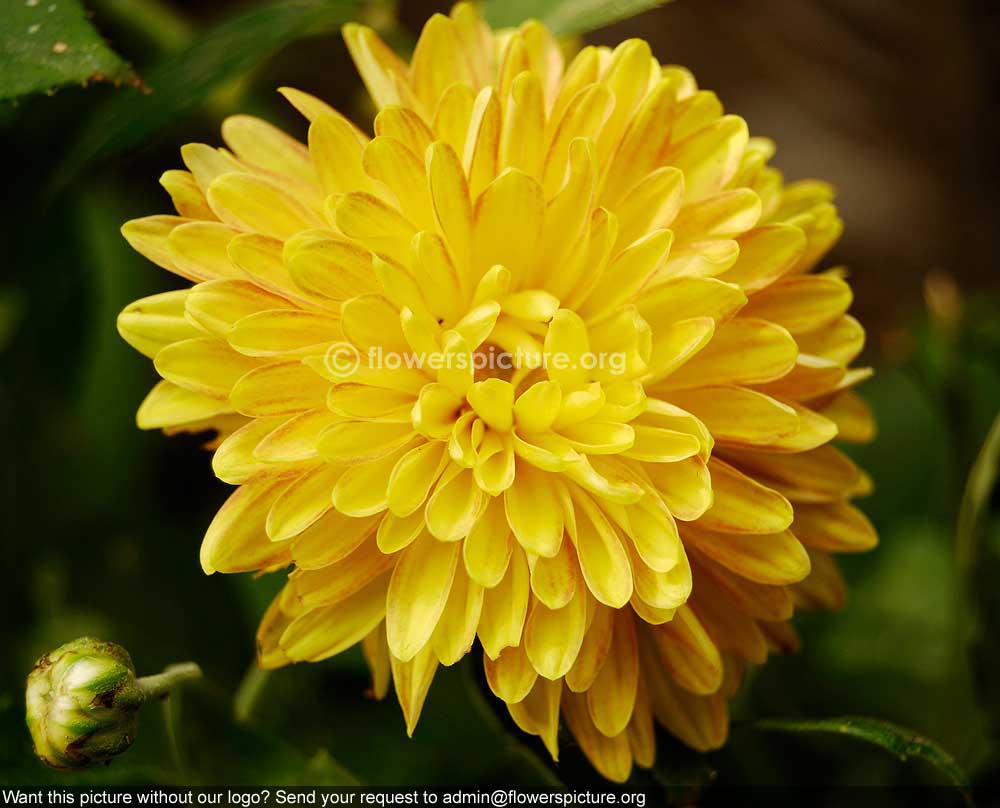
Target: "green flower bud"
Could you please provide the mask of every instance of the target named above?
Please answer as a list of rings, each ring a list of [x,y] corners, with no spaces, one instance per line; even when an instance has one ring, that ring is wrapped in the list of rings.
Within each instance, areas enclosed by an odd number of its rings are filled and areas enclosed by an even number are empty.
[[[158,676],[137,679],[134,665],[128,651],[116,644],[86,637],[66,644],[42,657],[28,677],[26,694],[27,722],[37,757],[55,769],[71,769],[109,761],[129,748],[135,739],[138,726],[138,711],[148,698],[166,693],[176,681],[201,676],[196,665],[174,666]]]

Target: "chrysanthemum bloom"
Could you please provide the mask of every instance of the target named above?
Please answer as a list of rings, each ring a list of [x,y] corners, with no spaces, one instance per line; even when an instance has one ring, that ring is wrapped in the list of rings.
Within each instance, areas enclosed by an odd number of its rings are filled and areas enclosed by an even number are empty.
[[[866,407],[849,389],[869,372],[847,368],[863,346],[864,331],[846,312],[852,295],[840,271],[811,272],[842,231],[827,185],[811,181],[784,186],[768,141],[756,139],[682,68],[659,65],[641,39],[610,49],[585,47],[567,66],[553,37],[537,22],[494,34],[465,3],[428,21],[408,65],[366,27],[347,26],[344,38],[378,109],[372,139],[320,100],[295,90],[282,92],[310,122],[307,147],[255,117],[230,117],[221,132],[229,150],[194,143],[181,150],[187,169],[162,176],[179,214],[130,221],[122,231],[136,250],[195,285],[136,302],[119,319],[122,336],[152,358],[162,378],[138,411],[141,428],[219,432],[213,464],[219,478],[239,486],[208,529],[200,556],[206,572],[294,569],[258,632],[259,660],[266,667],[329,657],[361,642],[380,697],[392,681],[411,733],[438,664],[455,664],[480,639],[489,685],[524,730],[540,736],[555,757],[560,715],[596,768],[615,781],[654,761],[654,719],[693,748],[717,748],[727,736],[727,705],[745,666],[797,645],[789,620],[794,607],[837,607],[844,591],[831,553],[868,549],[877,541],[869,522],[848,501],[869,486],[860,470],[828,442],[868,438],[873,427]]]

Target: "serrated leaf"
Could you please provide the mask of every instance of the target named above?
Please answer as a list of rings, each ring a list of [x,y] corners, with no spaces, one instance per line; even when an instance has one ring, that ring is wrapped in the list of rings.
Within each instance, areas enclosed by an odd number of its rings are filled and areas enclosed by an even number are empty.
[[[0,100],[7,100],[72,84],[84,84],[91,81],[123,82],[133,78],[134,74],[128,64],[109,47],[88,20],[86,12],[78,0],[7,0],[0,15]]]
[[[155,134],[198,106],[215,90],[232,79],[244,76],[282,48],[303,37],[333,32],[354,17],[356,7],[353,0],[281,0],[231,18],[197,37],[190,46],[166,57],[144,73],[144,82],[150,91],[146,94],[132,93],[115,96],[96,106],[82,126],[79,138],[54,175],[57,190],[64,188],[78,172],[91,163],[145,143]]]
[[[632,17],[663,4],[669,0],[488,0],[485,5],[485,17],[494,28],[513,27],[530,18],[541,20],[555,35],[566,36],[585,33]]]
[[[909,729],[884,720],[866,717],[847,716],[824,719],[802,720],[767,719],[755,722],[753,726],[759,730],[789,733],[824,733],[848,736],[880,747],[904,762],[912,758],[920,759],[931,765],[968,796],[969,781],[967,776],[951,755],[937,743]]]

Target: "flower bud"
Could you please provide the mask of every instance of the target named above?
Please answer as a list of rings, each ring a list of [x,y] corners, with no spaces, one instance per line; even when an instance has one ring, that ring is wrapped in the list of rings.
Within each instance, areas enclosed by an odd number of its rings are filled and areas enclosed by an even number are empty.
[[[134,665],[128,652],[119,645],[85,637],[66,644],[42,657],[28,677],[26,698],[28,726],[37,756],[48,765],[58,769],[80,768],[97,762],[106,762],[125,751],[132,743],[136,735],[139,709],[147,697],[137,683]]]

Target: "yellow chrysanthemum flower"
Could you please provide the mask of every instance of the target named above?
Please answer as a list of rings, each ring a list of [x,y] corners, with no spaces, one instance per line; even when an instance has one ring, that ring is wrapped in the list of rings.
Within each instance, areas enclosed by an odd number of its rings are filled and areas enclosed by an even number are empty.
[[[380,697],[392,681],[411,733],[437,666],[460,660],[480,638],[489,685],[524,731],[540,736],[555,758],[560,714],[596,768],[615,781],[654,761],[654,719],[696,750],[718,747],[727,736],[727,704],[746,665],[795,646],[793,607],[837,607],[844,589],[831,554],[872,548],[876,533],[849,500],[870,487],[866,477],[829,441],[867,439],[874,430],[869,412],[850,388],[870,372],[847,367],[863,347],[864,331],[847,313],[852,294],[840,271],[810,272],[842,231],[828,185],[813,181],[787,185],[767,162],[774,150],[681,68],[658,63],[643,40],[581,50],[567,66],[553,37],[537,22],[493,33],[466,3],[428,21],[408,65],[366,27],[346,26],[344,37],[378,110],[372,139],[327,105],[298,90],[281,91],[310,122],[308,148],[256,117],[232,116],[221,129],[229,150],[194,143],[181,149],[188,171],[170,170],[161,178],[179,214],[132,220],[122,230],[136,250],[194,285],[135,302],[118,319],[122,337],[153,359],[162,379],[138,410],[139,427],[219,433],[212,466],[223,481],[239,485],[208,529],[200,557],[207,573],[294,568],[258,632],[259,660],[266,667],[329,657],[361,642]]]

